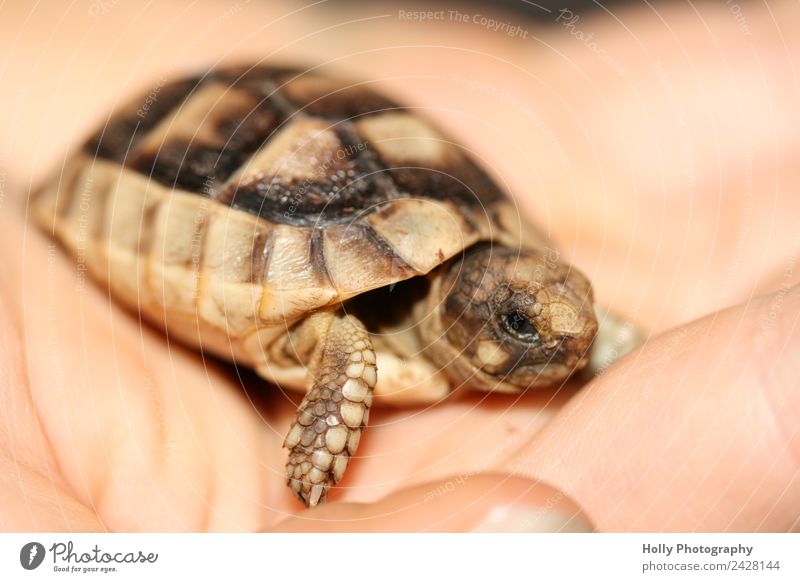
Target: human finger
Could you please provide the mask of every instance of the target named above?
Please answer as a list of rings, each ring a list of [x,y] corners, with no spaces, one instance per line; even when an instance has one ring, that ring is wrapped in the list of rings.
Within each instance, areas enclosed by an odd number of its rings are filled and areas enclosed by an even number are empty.
[[[548,531],[591,531],[591,526],[582,515],[578,507],[562,493],[545,484],[507,475],[489,474],[473,476],[463,481],[456,478],[441,480],[399,490],[373,503],[333,503],[304,512],[279,523],[272,531],[390,531],[413,532],[484,531]]]
[[[600,530],[707,531],[783,531],[798,528],[800,517],[800,367],[800,286],[785,286],[774,293],[677,328],[652,341],[595,380],[556,416],[553,422],[507,461],[503,468],[518,475],[543,479],[555,484],[579,501]]]

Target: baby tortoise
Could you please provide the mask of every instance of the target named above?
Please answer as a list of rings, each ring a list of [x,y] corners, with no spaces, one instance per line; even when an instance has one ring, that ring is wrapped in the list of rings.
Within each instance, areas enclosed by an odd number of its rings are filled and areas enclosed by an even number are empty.
[[[32,199],[37,222],[80,259],[86,269],[118,298],[176,338],[214,354],[253,367],[259,375],[283,387],[307,390],[285,441],[288,487],[309,507],[324,501],[331,485],[338,483],[356,452],[375,397],[387,403],[438,401],[458,386],[509,393],[557,384],[586,365],[597,328],[590,282],[570,265],[559,261],[544,239],[520,218],[513,203],[462,149],[414,112],[364,87],[309,71],[255,65],[224,68],[156,87],[111,117]]]

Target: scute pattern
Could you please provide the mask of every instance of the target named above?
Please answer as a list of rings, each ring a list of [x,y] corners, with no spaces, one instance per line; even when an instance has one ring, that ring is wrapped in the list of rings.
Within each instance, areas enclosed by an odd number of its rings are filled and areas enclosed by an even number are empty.
[[[191,78],[162,85],[156,85],[148,92],[141,95],[122,110],[113,115],[87,142],[84,149],[90,155],[119,162],[124,162],[143,137],[177,106],[191,95],[192,91],[202,82],[200,78]]]
[[[200,344],[225,357],[254,361],[259,357],[244,343],[262,329],[289,325],[316,309],[335,304],[365,292],[426,273],[479,240],[517,240],[521,234],[506,229],[517,215],[508,200],[497,200],[501,192],[463,152],[427,122],[365,87],[294,70],[259,66],[222,68],[197,77],[158,87],[115,115],[34,198],[34,211],[40,223],[86,260],[88,270],[118,297],[187,342]]]
[[[386,194],[379,184],[379,180],[359,152],[367,146],[349,143],[347,136],[322,120],[313,118],[300,118],[289,123],[237,173],[218,196],[221,202],[278,223],[311,226],[322,226],[352,220],[352,215],[385,200]]]
[[[86,146],[87,153],[123,163],[166,186],[215,198],[225,204],[277,223],[324,226],[350,220],[353,214],[368,212],[381,202],[398,197],[418,197],[453,200],[473,206],[483,206],[502,198],[502,193],[478,166],[425,121],[362,84],[349,83],[313,72],[263,66],[222,68],[203,76],[156,88],[113,118]],[[258,167],[266,155],[282,163]],[[302,173],[293,172],[292,164],[303,168]],[[252,170],[243,177],[242,167]]]
[[[383,96],[372,91],[362,84],[347,83],[340,80],[311,73],[290,76],[286,75],[279,78],[281,89],[290,101],[308,115],[332,119],[349,119],[381,112],[401,109],[399,105]]]
[[[420,118],[409,113],[391,112],[355,121],[357,132],[377,153],[383,165],[400,191],[412,196],[457,201],[473,206],[484,206],[503,198],[503,193],[480,168],[473,163],[458,147]]]
[[[136,155],[127,163],[133,168],[168,186],[209,196],[255,152],[283,120],[282,114],[256,94],[219,83],[207,83],[171,115],[162,121],[136,150]]]

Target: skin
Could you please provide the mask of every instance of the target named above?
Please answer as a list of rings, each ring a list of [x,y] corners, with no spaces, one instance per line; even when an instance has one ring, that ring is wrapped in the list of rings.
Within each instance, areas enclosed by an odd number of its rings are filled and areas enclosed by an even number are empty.
[[[773,2],[746,5],[747,38],[725,5],[633,10],[599,17],[578,22],[609,54],[622,56],[629,76],[619,76],[568,30],[535,31],[544,42],[532,45],[459,25],[364,27],[332,46],[333,29],[292,45],[304,32],[290,19],[272,40],[311,60],[397,44],[425,44],[445,38],[450,49],[417,49],[362,54],[348,63],[368,77],[386,77],[385,87],[425,107],[507,180],[517,194],[522,212],[551,229],[564,253],[591,278],[600,302],[633,319],[654,338],[577,393],[569,390],[506,396],[477,394],[433,407],[374,410],[358,461],[326,506],[306,512],[284,486],[282,441],[298,401],[276,390],[265,394],[254,377],[182,349],[111,303],[103,291],[82,282],[73,265],[22,220],[27,185],[51,169],[59,154],[114,100],[129,77],[158,78],[165,55],[189,49],[193,64],[209,64],[235,44],[234,55],[263,54],[265,48],[240,31],[258,20],[254,4],[223,23],[214,38],[198,43],[190,33],[221,12],[214,4],[154,8],[142,19],[120,2],[98,28],[86,15],[45,9],[28,16],[26,3],[2,8],[4,80],[23,91],[3,91],[2,131],[10,172],[4,174],[0,236],[7,253],[0,285],[0,528],[7,530],[463,530],[477,528],[500,509],[520,512],[550,507],[584,514],[602,531],[785,531],[799,528],[800,386],[798,315],[797,218],[800,214],[796,101],[797,5]],[[455,71],[516,95],[537,94],[530,102],[558,138],[557,145],[489,91],[471,91],[449,80],[409,83],[401,77]],[[166,22],[156,50],[141,41],[154,22]],[[569,180],[559,174],[558,150],[569,156]],[[321,13],[307,26],[322,30],[334,16]],[[538,482],[545,481],[573,498],[571,502]],[[513,66],[537,73],[532,80]],[[491,124],[478,123],[492,110]]]
[[[448,265],[434,281],[427,302],[429,308],[416,325],[421,345],[426,346],[424,355],[445,371],[454,387],[465,383],[472,388],[490,392],[521,393],[527,390],[561,384],[573,373],[585,367],[597,327],[593,306],[591,286],[586,277],[569,265],[552,260],[546,253],[523,251],[492,245],[479,245],[466,252],[463,260]]]

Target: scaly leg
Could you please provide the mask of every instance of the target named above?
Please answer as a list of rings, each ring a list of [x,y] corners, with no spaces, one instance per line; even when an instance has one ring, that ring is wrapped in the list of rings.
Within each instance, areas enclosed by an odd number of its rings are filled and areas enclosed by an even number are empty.
[[[368,333],[360,321],[353,316],[341,313],[317,313],[302,324],[297,338],[300,344],[316,340],[316,351],[310,362],[309,369],[313,377],[313,384],[298,408],[297,416],[287,435],[284,446],[290,450],[286,468],[288,483],[293,492],[310,508],[325,500],[330,485],[340,482],[350,458],[356,453],[362,430],[366,426],[377,377],[376,360]]]

